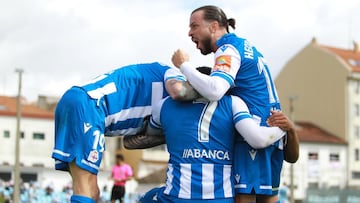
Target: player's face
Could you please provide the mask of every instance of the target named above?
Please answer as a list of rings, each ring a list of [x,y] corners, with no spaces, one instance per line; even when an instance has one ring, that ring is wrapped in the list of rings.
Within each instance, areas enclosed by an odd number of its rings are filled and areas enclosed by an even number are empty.
[[[190,29],[188,34],[191,38],[191,40],[195,43],[197,48],[200,50],[203,55],[206,55],[212,52],[212,40],[211,27],[210,29],[211,24],[203,19],[202,14],[203,16],[203,11],[197,11],[192,14],[190,18]]]

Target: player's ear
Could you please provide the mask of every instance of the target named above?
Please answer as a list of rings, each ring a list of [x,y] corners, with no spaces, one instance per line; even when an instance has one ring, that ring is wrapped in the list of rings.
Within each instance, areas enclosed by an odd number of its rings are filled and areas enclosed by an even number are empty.
[[[216,29],[217,31],[219,27],[219,23],[216,21],[214,21],[210,23],[210,31],[211,33],[215,33],[216,31]]]

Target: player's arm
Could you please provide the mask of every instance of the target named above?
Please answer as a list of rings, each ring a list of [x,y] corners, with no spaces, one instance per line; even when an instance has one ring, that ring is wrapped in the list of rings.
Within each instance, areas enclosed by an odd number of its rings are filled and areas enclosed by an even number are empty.
[[[195,70],[195,68],[189,61],[188,54],[181,50],[177,50],[172,57],[172,61],[175,66],[180,69],[190,83],[194,88],[197,91],[204,97],[211,101],[215,101],[220,99],[234,83],[234,79],[238,70],[240,66],[240,56],[236,49],[231,46],[223,52],[220,48],[215,54],[215,60],[214,71],[210,76],[202,74]]]
[[[295,126],[291,120],[282,113],[277,111],[271,111],[272,114],[267,121],[269,126],[278,126],[284,130],[287,131],[286,142],[284,150],[284,160],[290,163],[294,163],[298,160],[299,156],[299,140],[298,136],[296,132]]]
[[[182,72],[186,77],[193,88],[202,96],[210,101],[216,101],[222,98],[230,87],[231,86],[228,81],[221,77],[202,74],[197,71],[189,62],[186,62],[181,65],[181,70]]]
[[[239,97],[231,96],[233,103],[232,102],[233,115],[236,129],[240,134],[247,142],[251,146],[254,148],[264,148],[272,144],[277,141],[281,138],[287,133],[278,127],[271,127],[261,126],[255,122],[249,112],[248,108],[243,100],[242,101]]]
[[[200,97],[200,94],[191,86],[189,82],[176,79],[170,79],[166,81],[165,86],[167,91],[172,98],[172,99],[176,100],[187,101],[191,101],[195,99]]]
[[[299,157],[299,140],[296,132],[294,131],[296,130],[289,130],[291,131],[287,131],[287,141],[284,150],[284,160],[288,162],[289,163],[296,163]]]
[[[170,69],[165,75],[166,80],[165,85],[166,89],[169,94],[174,100],[191,101],[201,97],[201,95],[192,87],[188,81],[186,81],[185,76],[177,69]],[[211,67],[202,66],[201,67],[197,67],[196,70],[201,73],[206,75],[210,75],[211,71]]]
[[[192,87],[186,79],[184,75],[177,69],[173,68],[167,70],[164,77],[165,82],[165,86],[166,90],[172,99],[176,100],[189,101],[193,100],[200,97],[199,93]]]

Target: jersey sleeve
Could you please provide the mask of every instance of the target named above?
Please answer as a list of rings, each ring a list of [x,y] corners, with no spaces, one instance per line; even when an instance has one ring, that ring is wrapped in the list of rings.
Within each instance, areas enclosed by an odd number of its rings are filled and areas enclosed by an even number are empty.
[[[165,87],[167,92],[174,100],[189,101],[199,98],[199,94],[190,84],[187,80],[185,76],[181,73],[179,69],[171,68],[165,72],[164,79]]]
[[[181,71],[186,77],[192,86],[204,97],[211,101],[215,101],[220,99],[227,91],[230,87],[234,86],[234,81],[237,73],[240,67],[241,61],[240,63],[241,58],[239,53],[236,48],[231,45],[227,44],[220,47],[215,53],[215,63],[211,74],[208,76],[200,73],[188,62],[183,63],[180,68]]]
[[[184,74],[191,85],[197,92],[210,101],[216,101],[220,99],[226,92],[230,87],[228,81],[220,77],[211,75],[210,76],[203,74],[196,70],[196,69],[191,63],[187,62],[186,62],[181,65],[181,70],[183,74]]]
[[[221,77],[225,80],[227,80],[230,86],[234,86],[234,80],[240,68],[241,63],[241,59],[240,54],[237,49],[233,46],[229,44],[225,44],[218,48],[214,55],[215,61],[215,63],[213,69],[212,75]]]
[[[274,127],[260,126],[252,117],[249,112],[248,108],[243,100],[235,96],[231,96],[232,98],[233,117],[236,129],[240,134],[244,138],[248,144],[254,148],[264,148],[272,144],[277,141],[281,138],[286,135],[286,132],[282,130],[278,127]]]
[[[184,75],[176,68],[177,69],[173,68],[170,68],[165,72],[164,77],[164,82],[165,82],[171,79],[174,79],[182,81],[186,81],[186,79]]]

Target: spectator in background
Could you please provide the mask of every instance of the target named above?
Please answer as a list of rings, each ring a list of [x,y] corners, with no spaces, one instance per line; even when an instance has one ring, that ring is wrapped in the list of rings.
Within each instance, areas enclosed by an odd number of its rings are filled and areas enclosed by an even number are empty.
[[[125,195],[125,186],[127,181],[130,180],[133,175],[132,167],[124,162],[124,158],[122,154],[117,154],[116,157],[116,163],[113,167],[111,176],[109,178],[113,180],[114,182],[111,193],[111,203],[115,203],[117,199],[118,200],[122,203],[123,203],[123,199]]]

